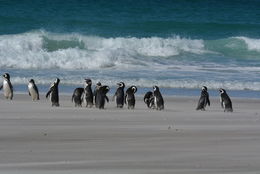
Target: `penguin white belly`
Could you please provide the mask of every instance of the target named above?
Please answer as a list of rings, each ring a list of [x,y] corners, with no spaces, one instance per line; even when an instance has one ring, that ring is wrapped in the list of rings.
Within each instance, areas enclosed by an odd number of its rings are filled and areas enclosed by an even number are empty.
[[[36,100],[37,98],[37,94],[34,88],[33,87],[33,86],[30,82],[28,85],[28,89],[32,98],[32,100]]]
[[[49,98],[52,103],[52,97],[53,99],[52,91],[50,94],[50,98]]]
[[[11,97],[11,92],[12,94],[11,89],[7,81],[5,79],[3,82],[3,86],[4,96],[7,97]]]
[[[156,95],[154,98],[154,103],[156,108],[158,108],[157,99]]]
[[[85,88],[83,94],[81,98],[83,102],[83,104],[85,104],[86,106],[87,102],[86,99],[86,95]],[[82,99],[82,97],[83,97],[83,98]]]

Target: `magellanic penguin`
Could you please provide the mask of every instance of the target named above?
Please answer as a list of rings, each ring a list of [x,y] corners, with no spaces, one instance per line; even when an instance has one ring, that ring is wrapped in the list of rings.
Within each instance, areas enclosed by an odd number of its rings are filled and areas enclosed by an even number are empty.
[[[153,93],[154,99],[155,109],[159,110],[163,110],[164,108],[164,100],[161,94],[158,86],[154,86],[153,89]]]
[[[97,89],[98,89],[102,86],[101,82],[98,82],[96,85],[96,86],[93,92],[93,99],[95,105],[96,103],[96,99]]]
[[[84,88],[76,88],[73,93],[72,98],[72,102],[76,103],[75,104],[75,107],[82,107],[82,103],[83,99]]]
[[[206,105],[210,106],[210,104],[209,95],[207,91],[207,87],[205,86],[203,86],[202,89],[200,98],[198,102],[198,104],[196,110],[200,110],[205,111]]]
[[[153,92],[149,91],[145,94],[144,99],[144,103],[146,104],[148,108],[150,108],[154,109],[155,105],[154,104],[154,99]]]
[[[96,102],[95,104],[96,108],[103,109],[104,109],[105,103],[105,101],[109,102],[109,100],[107,96],[105,95],[109,92],[110,88],[107,86],[99,86],[96,90]]]
[[[220,88],[219,90],[220,94],[220,97],[221,107],[224,108],[224,112],[233,112],[232,103],[230,98],[224,89]]]
[[[6,72],[3,76],[3,85],[0,86],[0,90],[3,88],[4,95],[6,99],[8,99],[12,100],[13,98],[13,87],[10,80],[10,75],[7,73]]]
[[[28,86],[28,90],[29,94],[32,98],[33,101],[41,99],[39,97],[39,92],[34,80],[35,79],[30,79]]]
[[[113,95],[113,99],[115,99],[116,104],[117,108],[123,108],[124,104],[124,96],[125,98],[124,94],[124,90],[125,86],[124,82],[119,82],[121,83],[117,83],[118,87],[116,91],[114,97]]]
[[[52,103],[52,106],[57,106],[58,108],[59,104],[59,91],[58,87],[60,80],[59,78],[56,78],[55,82],[53,83],[52,84],[50,87],[49,91],[47,92],[46,97],[47,99],[50,95],[50,99]]]
[[[86,107],[92,107],[93,105],[93,94],[92,89],[91,85],[92,87],[92,83],[91,79],[85,79],[85,86],[86,84],[84,91],[84,97],[86,105]]]
[[[125,99],[125,104],[127,104],[129,110],[130,109],[134,109],[135,105],[135,93],[137,92],[137,88],[136,86],[132,86],[130,87],[126,90]]]

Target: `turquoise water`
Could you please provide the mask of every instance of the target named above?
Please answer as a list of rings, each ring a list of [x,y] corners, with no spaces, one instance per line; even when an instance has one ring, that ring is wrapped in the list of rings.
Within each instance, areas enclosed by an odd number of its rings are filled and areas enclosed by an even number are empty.
[[[82,86],[84,78],[90,78],[95,82],[99,81],[113,87],[118,81],[123,81],[129,86],[134,84],[143,89],[148,89],[155,84],[165,89],[166,93],[175,95],[175,91],[181,95],[191,95],[204,84],[211,90],[216,90],[221,87],[234,92],[236,96],[244,96],[257,97],[260,85],[260,1],[234,0],[230,1],[178,0],[172,1],[168,0],[162,1],[149,0],[108,1],[104,0],[94,1],[77,1],[45,0],[32,2],[28,0],[16,1],[10,1],[0,0],[0,73],[9,72],[13,83],[19,90],[24,91],[23,85],[27,83],[29,78],[34,78],[37,84],[43,87],[47,86],[58,76],[61,80],[61,85],[73,87]]]

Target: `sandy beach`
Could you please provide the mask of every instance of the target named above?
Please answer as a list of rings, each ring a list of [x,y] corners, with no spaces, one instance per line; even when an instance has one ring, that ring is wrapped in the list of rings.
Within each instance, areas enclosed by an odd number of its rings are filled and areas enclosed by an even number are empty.
[[[211,106],[205,111],[195,111],[198,97],[165,97],[165,111],[159,111],[147,109],[140,96],[135,110],[121,109],[115,108],[114,102],[107,103],[105,111],[92,108],[75,108],[71,101],[71,96],[61,95],[60,107],[52,107],[49,101],[42,96],[40,101],[32,102],[29,96],[24,94],[16,94],[13,101],[5,100],[1,94],[0,103],[0,173],[91,173],[102,174],[128,173],[170,174],[174,173],[187,174],[201,174],[228,173],[253,174],[260,173],[260,101],[256,99],[246,99],[232,98],[234,109],[234,113],[224,113],[220,106],[219,98],[211,98]]]

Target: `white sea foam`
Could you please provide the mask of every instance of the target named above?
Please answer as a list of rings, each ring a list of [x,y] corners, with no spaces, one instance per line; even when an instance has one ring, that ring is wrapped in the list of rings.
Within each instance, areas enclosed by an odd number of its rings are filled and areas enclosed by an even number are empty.
[[[57,34],[40,31],[14,35],[4,35],[0,36],[0,67],[28,69],[32,68],[39,69],[50,69],[54,68],[65,69],[93,69],[114,67],[117,68],[134,68],[147,65],[151,66],[155,63],[153,59],[148,59],[154,57],[165,58],[179,55],[183,52],[198,54],[201,54],[205,52],[203,42],[202,40],[196,40],[181,38],[177,36],[172,38],[161,38],[157,37],[147,38],[137,38],[133,37],[129,38],[106,38],[90,36],[85,36],[77,34]]]
[[[234,37],[241,40],[242,40],[246,43],[249,50],[252,50],[260,52],[260,39],[254,39],[246,37]]]
[[[39,69],[85,69],[121,68],[128,68],[132,69],[148,67],[155,69],[159,67],[162,68],[168,68],[168,66],[175,66],[172,61],[171,63],[164,61],[168,59],[174,60],[175,58],[188,59],[190,54],[197,55],[197,57],[205,56],[203,54],[221,53],[232,54],[232,49],[228,52],[231,42],[227,45],[221,45],[221,42],[209,47],[204,45],[208,43],[202,40],[182,38],[178,36],[167,38],[154,37],[148,38],[124,37],[108,38],[93,36],[86,36],[78,34],[60,34],[50,33],[43,31],[37,31],[35,32],[31,32],[13,35],[4,35],[0,36],[0,67],[5,68],[32,69],[30,68]],[[260,39],[252,39],[245,37],[234,37],[237,39],[245,41],[248,47],[248,50],[260,51]],[[183,57],[183,53],[188,55]],[[243,56],[247,54],[246,52]]]

